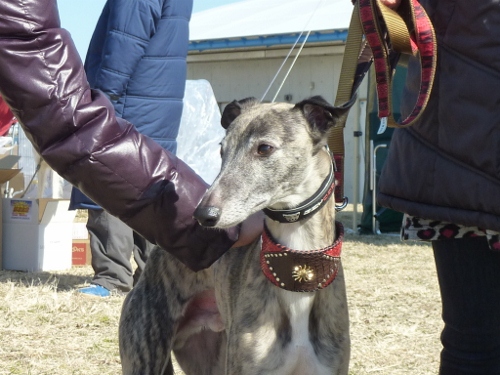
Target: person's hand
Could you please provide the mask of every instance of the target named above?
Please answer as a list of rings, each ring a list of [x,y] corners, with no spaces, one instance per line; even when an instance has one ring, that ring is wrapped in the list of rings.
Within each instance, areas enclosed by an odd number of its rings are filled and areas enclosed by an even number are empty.
[[[383,4],[390,8],[394,9],[398,7],[401,1],[402,0],[380,0],[382,4]]]
[[[241,225],[239,236],[238,240],[233,244],[232,248],[244,246],[250,244],[262,234],[264,226],[264,212],[260,211],[248,217]]]

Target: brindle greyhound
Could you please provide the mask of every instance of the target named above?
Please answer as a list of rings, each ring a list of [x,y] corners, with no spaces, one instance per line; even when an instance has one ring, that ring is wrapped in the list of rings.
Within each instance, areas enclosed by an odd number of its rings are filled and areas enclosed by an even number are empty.
[[[197,273],[190,271],[174,257],[159,249],[153,252],[139,282],[125,299],[120,326],[120,351],[124,375],[173,374],[171,352],[187,375],[217,374],[240,375],[316,375],[347,374],[350,350],[348,311],[340,253],[343,232],[341,224],[335,222],[335,201],[331,197],[334,186],[334,163],[326,145],[327,132],[345,110],[332,107],[320,97],[314,97],[295,104],[281,103],[263,104],[251,98],[233,102],[226,107],[221,121],[227,132],[222,142],[222,165],[220,173],[193,214],[202,226],[224,228],[236,225],[261,209],[266,213],[263,236],[247,247],[232,249],[208,269]]]

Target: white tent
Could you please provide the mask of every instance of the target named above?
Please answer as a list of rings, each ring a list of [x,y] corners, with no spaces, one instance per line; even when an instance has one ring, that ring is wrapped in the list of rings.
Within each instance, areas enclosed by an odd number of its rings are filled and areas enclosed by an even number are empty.
[[[244,0],[238,2],[198,12],[193,14],[190,25],[190,40],[194,41],[272,35],[286,34],[312,30],[316,31],[329,30],[343,30],[348,28],[353,6],[350,0]]]

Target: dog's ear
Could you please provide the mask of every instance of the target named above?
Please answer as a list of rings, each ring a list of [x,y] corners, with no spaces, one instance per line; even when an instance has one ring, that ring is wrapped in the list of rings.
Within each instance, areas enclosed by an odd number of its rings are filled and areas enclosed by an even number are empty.
[[[257,103],[257,99],[253,97],[249,97],[238,101],[235,100],[227,105],[224,110],[221,119],[221,124],[224,129],[227,129],[232,122],[240,115],[243,109],[251,106]]]
[[[294,109],[299,109],[302,113],[313,129],[317,130],[322,134],[326,133],[329,129],[335,125],[341,116],[346,115],[351,105],[340,107],[335,107],[331,105],[321,96],[314,96],[300,102],[295,105]]]

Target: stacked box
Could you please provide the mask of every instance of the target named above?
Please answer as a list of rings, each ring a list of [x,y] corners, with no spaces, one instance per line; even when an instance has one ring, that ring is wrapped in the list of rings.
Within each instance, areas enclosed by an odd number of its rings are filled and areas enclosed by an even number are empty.
[[[68,211],[69,200],[48,198],[30,199],[18,199],[2,198],[2,228],[3,268],[9,270],[34,271],[49,271],[70,269],[72,265],[72,226],[76,211]]]
[[[73,223],[72,240],[72,266],[85,266],[91,264],[91,255],[88,231],[86,227],[86,222],[76,221]]]
[[[16,178],[19,174],[20,170],[19,168],[15,168],[20,157],[13,155],[4,155],[0,160],[0,186],[2,197],[7,193],[8,185],[12,179]],[[2,236],[2,217],[0,214],[0,270],[3,263],[3,251],[1,246],[2,242],[1,240]],[[0,198],[0,213],[2,212],[1,203],[2,203]]]

